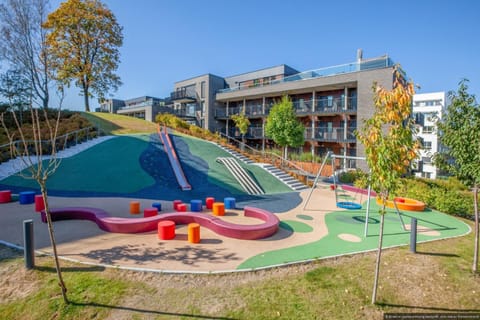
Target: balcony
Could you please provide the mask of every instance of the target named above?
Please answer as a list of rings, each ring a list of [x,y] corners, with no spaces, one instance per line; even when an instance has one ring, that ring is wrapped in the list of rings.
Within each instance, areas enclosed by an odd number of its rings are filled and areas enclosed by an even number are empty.
[[[352,143],[356,143],[356,138],[354,134],[355,129],[357,128],[353,127],[347,128],[346,137],[345,136],[345,129],[342,127],[324,128],[326,127],[314,127],[312,136],[312,128],[306,128],[305,133],[305,140],[310,140],[325,142],[335,142]]]
[[[324,115],[343,114],[347,113],[354,114],[357,110],[357,101],[356,97],[347,98],[347,108],[345,108],[345,99],[340,97],[331,99],[327,98],[320,98],[315,101],[315,108],[313,109],[313,100],[307,100],[293,101],[293,107],[297,115]],[[253,104],[251,105],[247,104],[245,111],[245,115],[249,118],[261,117],[268,116],[273,105],[274,104],[265,105],[265,110],[264,112],[261,104]],[[239,114],[244,110],[242,106],[235,107],[228,108],[228,116],[226,107],[215,110],[215,117],[221,119],[227,119],[234,114]]]
[[[263,134],[263,128],[260,126],[251,126],[250,128],[249,126],[247,133],[245,134],[245,138],[248,139],[261,139],[264,137]],[[235,127],[230,127],[232,128],[229,128],[228,132],[226,132],[226,128],[224,128],[220,130],[221,132],[226,134],[231,137],[238,139],[242,138],[242,136],[239,130]]]
[[[191,90],[187,90],[187,88],[182,88],[170,93],[170,98],[171,100],[176,102],[183,103],[188,103],[195,102],[196,100],[196,96],[195,92]]]

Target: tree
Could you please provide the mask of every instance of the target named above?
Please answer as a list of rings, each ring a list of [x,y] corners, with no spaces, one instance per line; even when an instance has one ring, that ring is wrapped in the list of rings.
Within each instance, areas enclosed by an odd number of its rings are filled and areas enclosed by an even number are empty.
[[[282,97],[280,102],[275,104],[270,111],[266,124],[265,130],[268,137],[270,137],[275,143],[284,148],[283,153],[283,158],[287,158],[287,147],[297,147],[303,145],[304,141],[304,133],[305,129],[302,123],[298,121],[295,113],[291,99],[286,95]]]
[[[24,107],[28,105],[30,101],[31,97],[31,92],[32,90],[30,85],[31,83],[26,79],[22,73],[17,70],[9,70],[4,74],[0,75],[0,95],[4,96],[7,99],[9,108],[12,112],[16,110],[19,112],[20,121],[20,125],[24,124],[23,123],[23,113]]]
[[[42,28],[42,24],[46,18],[48,7],[48,0],[7,0],[4,4],[0,4],[0,26],[2,37],[0,37],[0,57],[10,65],[17,72],[22,74],[23,79],[29,81],[33,97],[43,108],[47,108],[49,103],[49,86],[52,80],[49,71],[50,72],[45,42],[46,38],[46,30]]]
[[[95,93],[99,100],[103,100],[110,89],[117,90],[121,82],[119,77],[114,73],[118,66],[120,59],[119,47],[123,44],[122,28],[118,23],[113,13],[103,4],[97,0],[69,0],[60,4],[59,8],[49,15],[43,26],[51,31],[47,37],[48,50],[56,78],[68,86],[73,80],[76,86],[80,87],[84,98],[85,110],[90,112],[89,97]]]
[[[32,120],[31,131],[34,139],[27,139],[25,130],[30,130],[23,127],[19,122],[14,112],[10,113],[17,129],[15,134],[7,125],[5,120],[7,113],[0,113],[0,122],[6,134],[9,141],[11,156],[20,158],[27,169],[19,174],[26,179],[33,179],[38,183],[44,202],[48,229],[53,252],[56,270],[60,288],[65,303],[69,303],[66,293],[67,289],[64,283],[58,256],[52,220],[51,218],[46,184],[49,177],[54,174],[60,164],[60,160],[56,155],[56,141],[60,118],[60,107],[55,119],[49,119],[47,109],[34,109],[30,103],[29,107]],[[50,155],[48,159],[44,161],[42,157],[48,151]],[[42,136],[43,128],[47,128],[47,136]]]
[[[242,150],[243,150],[245,142],[245,135],[248,131],[248,126],[249,128],[250,123],[249,119],[245,116],[245,112],[244,110],[239,114],[235,114],[230,117],[234,122],[236,127],[238,128],[242,136]]]
[[[369,183],[381,199],[380,220],[380,228],[373,289],[372,296],[372,303],[376,302],[378,282],[383,240],[384,220],[387,199],[395,192],[399,185],[399,178],[406,173],[412,160],[416,158],[419,145],[413,138],[414,128],[414,121],[411,117],[411,103],[414,92],[413,82],[404,83],[397,69],[394,74],[394,86],[392,90],[388,90],[379,86],[375,83],[373,87],[375,110],[373,117],[364,121],[363,125],[356,133],[357,137],[365,147],[366,159],[370,169]]]
[[[454,175],[465,184],[472,188],[474,205],[474,216],[475,222],[474,226],[475,240],[472,270],[475,274],[478,270],[479,235],[478,189],[480,184],[480,105],[477,103],[474,95],[468,93],[468,80],[464,79],[459,84],[458,92],[450,91],[449,96],[451,102],[448,107],[445,115],[437,124],[440,134],[440,141],[447,149],[441,153],[437,153],[434,157],[436,165]]]

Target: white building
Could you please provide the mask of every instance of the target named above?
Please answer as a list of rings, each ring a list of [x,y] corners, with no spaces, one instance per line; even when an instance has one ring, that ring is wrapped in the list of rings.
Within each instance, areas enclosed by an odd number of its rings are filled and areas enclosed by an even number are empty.
[[[432,158],[435,153],[441,151],[442,146],[439,144],[437,128],[435,123],[439,119],[441,119],[449,103],[447,96],[445,92],[435,92],[431,93],[415,94],[413,98],[413,111],[418,127],[418,132],[417,136],[421,138],[422,142],[422,147],[420,151],[420,158],[418,170],[415,175],[419,177],[435,179],[438,173],[438,169],[432,164]]]

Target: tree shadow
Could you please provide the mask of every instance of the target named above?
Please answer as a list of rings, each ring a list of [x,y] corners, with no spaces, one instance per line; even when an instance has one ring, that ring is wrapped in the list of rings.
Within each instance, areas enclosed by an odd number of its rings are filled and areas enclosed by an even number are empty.
[[[459,255],[455,254],[446,253],[430,252],[426,252],[416,251],[417,254],[433,256],[437,256],[452,257],[460,257]]]
[[[70,304],[81,307],[92,307],[113,309],[146,314],[151,314],[158,315],[179,317],[186,318],[204,319],[223,320],[237,320],[233,318],[209,316],[194,314],[176,313],[152,310],[128,307],[103,304],[92,302],[85,303],[81,302],[70,301]]]
[[[408,308],[413,309],[428,310],[435,311],[454,312],[480,312],[480,309],[462,309],[452,308],[438,307],[422,306],[408,305],[396,304],[385,302],[377,302],[376,304],[379,306],[383,307],[387,307]]]
[[[148,262],[155,262],[159,263],[169,261],[177,261],[187,265],[195,266],[199,263],[207,262],[210,263],[221,263],[234,260],[240,260],[236,253],[232,252],[228,252],[224,249],[220,248],[216,249],[206,249],[201,247],[188,245],[183,247],[168,249],[162,248],[163,243],[159,243],[159,247],[148,247],[145,245],[126,245],[116,246],[111,248],[94,250],[79,255],[96,260],[103,264],[115,264],[120,262],[131,261],[139,265],[143,265]],[[201,242],[208,241],[208,239]]]
[[[61,271],[64,272],[101,272],[105,270],[105,267],[99,266],[81,266],[77,267],[61,267]],[[54,267],[40,266],[35,266],[34,269],[43,272],[56,273],[56,268]]]

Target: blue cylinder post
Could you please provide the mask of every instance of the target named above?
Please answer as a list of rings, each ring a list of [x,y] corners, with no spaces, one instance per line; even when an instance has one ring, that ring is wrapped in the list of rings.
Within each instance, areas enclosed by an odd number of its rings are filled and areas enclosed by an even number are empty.
[[[152,207],[157,208],[159,212],[161,211],[162,207],[161,203],[159,202],[154,202],[153,204],[152,202]]]
[[[416,218],[412,218],[411,220],[410,244],[410,250],[412,253],[416,253],[417,234],[417,220]]]
[[[35,260],[34,249],[34,237],[33,220],[29,219],[30,220],[24,220],[23,223],[24,248],[24,253],[25,265],[26,269],[33,269],[35,265],[34,258]]]
[[[228,197],[224,198],[224,205],[225,209],[235,209],[236,207],[236,199],[232,197]]]
[[[191,200],[190,203],[190,210],[193,212],[201,212],[202,210],[202,200]]]

